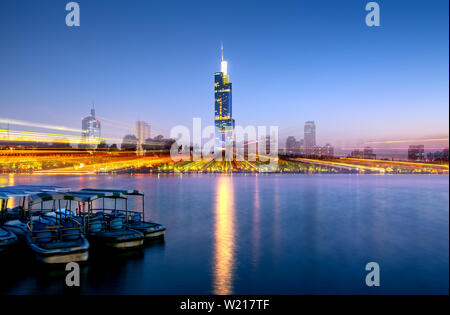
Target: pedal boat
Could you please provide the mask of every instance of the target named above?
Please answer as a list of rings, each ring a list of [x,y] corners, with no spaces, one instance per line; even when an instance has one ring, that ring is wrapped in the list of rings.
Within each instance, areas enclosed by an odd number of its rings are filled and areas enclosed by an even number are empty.
[[[61,203],[64,199],[63,193],[49,192],[32,194],[27,197],[26,220],[22,219],[11,220],[5,223],[5,228],[14,233],[25,242],[37,260],[46,264],[65,264],[71,262],[83,262],[88,260],[89,254],[89,242],[83,234],[83,229],[82,225],[71,217],[65,217],[61,215],[52,217],[47,214],[55,212],[56,207],[61,205]]]
[[[69,203],[65,209],[72,209],[73,203],[76,203],[76,209],[73,213],[74,219],[83,224],[84,232],[92,244],[117,249],[135,249],[143,246],[144,238],[144,234],[130,227],[127,223],[127,210],[121,210],[117,208],[117,201],[126,199],[123,196],[111,193],[103,192],[76,191],[64,193],[66,199]],[[108,204],[114,204],[114,209],[111,205],[108,209]]]
[[[128,199],[126,203],[127,208],[126,221],[128,226],[133,229],[143,233],[146,240],[161,238],[164,238],[166,227],[161,224],[155,222],[149,221],[145,221],[145,211],[144,213],[145,205],[145,197],[143,193],[138,190],[127,190],[107,189],[102,189],[88,188],[80,190],[85,192],[104,193],[113,194],[119,197],[127,198],[130,196],[141,197],[142,209],[141,211],[135,210],[128,210]],[[140,203],[136,197],[135,204]]]

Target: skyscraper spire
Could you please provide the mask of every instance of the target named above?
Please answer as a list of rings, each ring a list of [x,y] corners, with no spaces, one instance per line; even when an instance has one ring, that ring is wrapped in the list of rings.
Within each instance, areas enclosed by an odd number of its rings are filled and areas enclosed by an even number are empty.
[[[221,41],[221,71],[225,77],[226,75],[227,77],[227,61],[224,60],[223,53],[223,44]]]

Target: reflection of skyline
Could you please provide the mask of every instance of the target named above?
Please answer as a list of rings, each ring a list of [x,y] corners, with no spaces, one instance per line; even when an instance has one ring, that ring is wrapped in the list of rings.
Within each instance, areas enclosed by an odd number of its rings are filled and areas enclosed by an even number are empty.
[[[213,275],[213,290],[215,294],[233,294],[233,285],[234,253],[235,246],[234,213],[234,192],[232,178],[229,176],[220,176],[217,180],[217,195],[215,211],[215,241]]]

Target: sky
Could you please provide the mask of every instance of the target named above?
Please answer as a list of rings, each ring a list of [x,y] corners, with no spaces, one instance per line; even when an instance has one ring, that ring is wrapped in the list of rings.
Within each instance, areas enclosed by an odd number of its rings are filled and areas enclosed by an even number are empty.
[[[102,125],[102,136],[120,138],[127,133],[134,133],[135,120],[145,120],[151,124],[152,130],[168,136],[171,128],[177,125],[192,126],[193,117],[201,117],[204,126],[213,124],[214,104],[214,73],[220,69],[220,45],[222,41],[233,88],[233,116],[239,126],[279,126],[280,140],[290,135],[303,139],[303,123],[308,120],[316,121],[318,145],[328,143],[344,147],[358,147],[366,142],[405,139],[448,138],[449,118],[449,1],[413,1],[399,0],[379,1],[381,27],[368,27],[365,23],[365,0],[327,1],[182,0],[178,1],[80,0],[80,27],[65,26],[67,0],[0,0],[0,118],[12,119],[77,128],[81,128],[81,118],[88,115],[93,103]],[[448,146],[448,141],[437,145]]]

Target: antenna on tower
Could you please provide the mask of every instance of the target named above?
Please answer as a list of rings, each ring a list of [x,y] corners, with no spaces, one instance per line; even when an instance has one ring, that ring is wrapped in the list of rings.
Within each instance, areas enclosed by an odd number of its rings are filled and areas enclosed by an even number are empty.
[[[223,44],[221,41],[221,61],[223,61],[224,60],[223,55]]]

